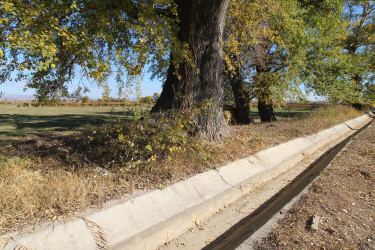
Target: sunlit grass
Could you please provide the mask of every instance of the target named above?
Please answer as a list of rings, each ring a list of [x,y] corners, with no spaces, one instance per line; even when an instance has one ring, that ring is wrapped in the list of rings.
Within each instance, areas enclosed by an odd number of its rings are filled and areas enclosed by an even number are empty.
[[[130,120],[138,118],[139,113],[148,109],[145,107],[66,107],[19,107],[15,104],[0,104],[0,139],[13,139],[32,138],[71,133],[79,131],[89,126],[102,124],[112,120]]]

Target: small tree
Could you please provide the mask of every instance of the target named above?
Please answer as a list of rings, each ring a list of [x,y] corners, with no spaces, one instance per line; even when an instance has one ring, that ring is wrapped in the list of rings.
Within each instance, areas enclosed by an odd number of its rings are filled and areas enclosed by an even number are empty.
[[[145,97],[140,97],[139,100],[140,103],[148,103],[149,104],[153,102],[153,97],[151,96],[147,96]]]
[[[81,102],[84,104],[86,104],[90,103],[90,98],[87,96],[85,96],[81,98]]]

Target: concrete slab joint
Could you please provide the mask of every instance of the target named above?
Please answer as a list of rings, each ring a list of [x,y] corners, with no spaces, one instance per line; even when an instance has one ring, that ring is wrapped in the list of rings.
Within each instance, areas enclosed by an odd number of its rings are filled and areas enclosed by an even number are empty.
[[[155,190],[103,210],[87,214],[83,217],[61,224],[57,223],[44,227],[33,233],[4,235],[0,237],[0,248],[13,249],[19,247],[27,249],[92,249],[108,247],[112,249],[153,249],[187,231],[194,224],[218,211],[223,205],[232,203],[261,183],[271,180],[319,150],[328,146],[333,143],[338,143],[372,120],[371,115],[364,115],[315,134],[302,138],[298,138],[265,150],[241,160],[229,163],[219,168],[199,174],[181,182],[176,183],[162,190]]]

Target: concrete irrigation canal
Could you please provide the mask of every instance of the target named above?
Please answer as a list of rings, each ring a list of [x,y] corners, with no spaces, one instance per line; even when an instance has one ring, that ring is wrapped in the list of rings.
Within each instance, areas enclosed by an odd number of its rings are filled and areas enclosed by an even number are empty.
[[[341,151],[347,144],[351,140],[357,135],[367,128],[373,122],[371,121],[351,135],[327,151],[315,161],[291,182],[252,213],[241,220],[216,239],[208,244],[204,249],[234,249],[242,245],[246,241],[250,241],[255,240],[256,237],[251,237],[254,233],[264,225],[286,205],[290,202],[306,188],[310,185],[315,178],[322,172]]]
[[[123,249],[139,249],[174,248],[176,244],[165,244],[174,240],[178,242],[183,234],[184,244],[189,243],[188,249],[224,249],[232,249],[238,246],[261,227],[309,184],[346,144],[350,139],[371,123],[374,118],[370,115],[365,115],[310,136],[295,139],[216,169],[199,174],[184,181],[173,184],[164,189],[134,195],[126,199],[113,203],[101,211],[92,211],[77,219],[63,223],[56,223],[44,226],[32,233],[18,233],[2,236],[0,240],[0,247],[7,243],[5,249],[12,249],[22,247],[33,249],[95,249],[100,248]],[[194,227],[201,234],[193,234]]]

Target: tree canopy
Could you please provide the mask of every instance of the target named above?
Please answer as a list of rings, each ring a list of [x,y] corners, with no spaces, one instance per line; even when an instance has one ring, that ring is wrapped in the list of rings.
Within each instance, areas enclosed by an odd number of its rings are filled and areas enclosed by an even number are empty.
[[[124,86],[134,83],[142,74],[145,64],[154,64],[162,66],[168,63],[168,54],[177,51],[175,58],[182,54],[176,36],[176,7],[172,1],[165,0],[123,1],[87,1],[83,0],[53,1],[38,0],[32,1],[0,1],[0,21],[1,25],[0,50],[1,64],[3,68],[1,81],[5,81],[11,77],[10,72],[16,70],[20,72],[18,79],[27,79],[27,87],[36,88],[39,98],[49,98],[61,95],[67,95],[67,83],[71,82],[74,77],[82,76],[97,81],[100,85],[105,84],[110,73],[116,74],[116,80]],[[123,82],[123,76],[127,76],[127,82]]]
[[[114,75],[121,91],[126,91],[141,81],[145,68],[150,68],[156,76],[162,77],[166,80],[154,110],[179,109],[188,114],[196,128],[203,137],[214,139],[226,134],[228,129],[222,115],[223,85],[222,75],[223,69],[230,78],[237,78],[237,83],[247,83],[247,93],[242,100],[244,104],[254,95],[261,104],[272,106],[272,101],[293,97],[303,98],[300,86],[304,85],[307,90],[334,100],[355,103],[365,102],[373,97],[374,59],[374,1],[364,0],[251,0],[138,0],[69,0],[65,1],[27,0],[0,0],[0,83],[11,79],[17,73],[16,80],[26,79],[27,87],[36,88],[39,101],[43,101],[69,95],[68,86],[75,79],[83,77],[94,81],[105,88],[109,75]],[[76,91],[84,91],[88,88],[83,84]],[[238,85],[240,92],[244,94],[244,88]]]
[[[270,121],[275,120],[272,109],[272,102],[290,99],[304,100],[305,95],[301,90],[301,85],[318,94],[328,96],[333,99],[340,95],[347,97],[351,93],[349,84],[343,80],[344,73],[347,68],[341,67],[339,72],[333,68],[342,65],[347,66],[348,60],[340,45],[340,40],[346,33],[343,17],[344,2],[331,0],[319,1],[301,1],[295,0],[277,1],[266,1],[262,0],[248,1],[239,0],[234,1],[229,11],[225,41],[225,59],[228,65],[227,70],[233,80],[239,76],[245,81],[250,95],[258,100],[258,107],[262,121]]]
[[[347,34],[343,39],[343,48],[347,55],[351,63],[351,70],[349,75],[356,86],[355,94],[352,98],[351,103],[358,102],[358,103],[370,101],[372,95],[367,95],[373,87],[374,58],[375,34],[374,20],[375,14],[375,5],[374,1],[362,0],[358,1],[348,0],[346,2],[346,10],[344,14],[344,19],[346,23]]]

